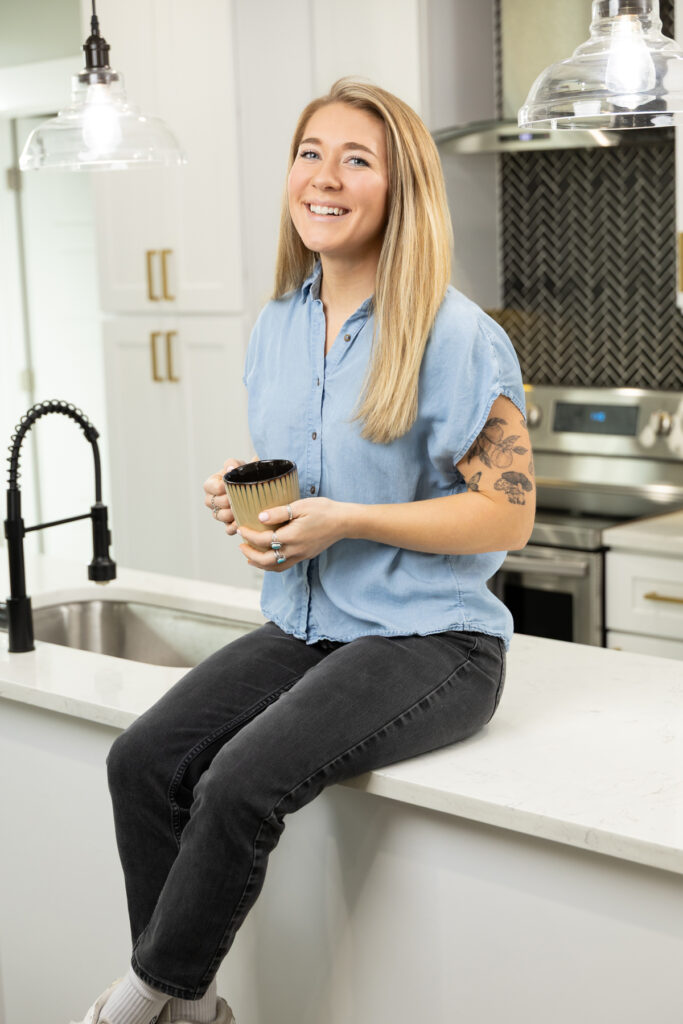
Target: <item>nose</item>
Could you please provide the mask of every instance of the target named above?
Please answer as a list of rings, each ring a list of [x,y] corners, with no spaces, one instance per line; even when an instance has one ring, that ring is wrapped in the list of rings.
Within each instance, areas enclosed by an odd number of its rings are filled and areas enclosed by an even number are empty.
[[[334,163],[332,159],[322,159],[317,163],[315,173],[312,179],[313,186],[324,191],[338,189],[342,186]]]

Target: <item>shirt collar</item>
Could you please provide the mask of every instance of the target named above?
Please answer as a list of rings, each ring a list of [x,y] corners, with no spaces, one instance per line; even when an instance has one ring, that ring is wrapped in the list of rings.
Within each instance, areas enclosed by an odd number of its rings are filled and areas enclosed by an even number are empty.
[[[318,299],[320,294],[322,271],[321,263],[318,259],[315,264],[313,271],[309,277],[303,283],[300,293],[302,302],[304,303],[308,300],[310,292],[311,298]]]
[[[320,299],[320,293],[322,274],[322,268],[321,263],[318,259],[315,264],[313,271],[310,276],[306,279],[301,287],[300,296],[303,303],[307,302],[309,297],[315,300]],[[355,317],[367,315],[371,309],[373,302],[373,296],[369,296],[361,305],[349,319],[354,319]]]

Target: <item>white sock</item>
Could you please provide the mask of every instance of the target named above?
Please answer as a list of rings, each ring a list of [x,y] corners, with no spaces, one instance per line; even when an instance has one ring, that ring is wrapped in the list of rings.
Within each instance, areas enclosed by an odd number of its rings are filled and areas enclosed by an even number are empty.
[[[217,1015],[217,987],[215,978],[211,983],[204,996],[197,1000],[187,1000],[172,998],[169,1006],[171,1022],[185,1021],[194,1024],[212,1024]]]
[[[150,987],[136,975],[131,966],[128,972],[107,1000],[99,1017],[108,1024],[155,1024],[162,1009],[170,997],[166,994]]]

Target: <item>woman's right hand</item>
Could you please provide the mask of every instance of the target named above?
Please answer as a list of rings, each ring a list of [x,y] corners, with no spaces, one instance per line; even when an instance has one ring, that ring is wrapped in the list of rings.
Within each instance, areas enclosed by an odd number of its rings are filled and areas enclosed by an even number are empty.
[[[227,459],[221,471],[211,475],[204,483],[203,487],[205,492],[205,504],[215,518],[226,525],[226,532],[231,535],[235,535],[237,528],[229,500],[222,477],[227,472],[239,466],[245,465],[245,461],[237,459]]]

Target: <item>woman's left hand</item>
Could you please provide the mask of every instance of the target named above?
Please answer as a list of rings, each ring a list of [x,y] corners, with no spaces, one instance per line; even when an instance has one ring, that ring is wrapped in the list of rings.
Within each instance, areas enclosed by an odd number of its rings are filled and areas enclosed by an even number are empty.
[[[278,572],[286,571],[299,561],[310,559],[345,536],[345,519],[344,504],[322,497],[295,500],[290,505],[293,515],[291,522],[286,505],[266,510],[260,517],[270,528],[263,532],[243,527],[237,532],[244,538],[240,548],[250,564],[261,569]],[[273,531],[277,533],[276,540],[281,546],[279,550],[272,549]],[[284,556],[286,560],[278,564],[276,560],[277,556]]]

